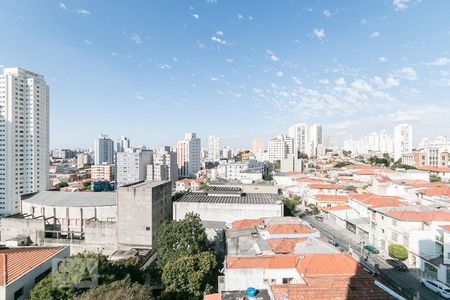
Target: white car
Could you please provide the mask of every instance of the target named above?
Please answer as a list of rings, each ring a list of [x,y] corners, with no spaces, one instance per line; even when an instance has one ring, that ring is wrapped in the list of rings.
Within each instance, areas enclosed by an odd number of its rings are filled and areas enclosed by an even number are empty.
[[[438,281],[421,278],[420,281],[420,283],[437,294],[444,298],[449,298],[450,300],[450,287]]]

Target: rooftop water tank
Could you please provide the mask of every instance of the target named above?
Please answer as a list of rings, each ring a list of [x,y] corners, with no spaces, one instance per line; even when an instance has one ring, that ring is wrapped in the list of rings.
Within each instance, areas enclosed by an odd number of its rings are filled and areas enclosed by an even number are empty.
[[[255,288],[251,287],[249,287],[248,289],[247,287],[246,293],[247,291],[247,295],[250,299],[250,297],[254,297],[256,296],[256,292],[257,292]]]

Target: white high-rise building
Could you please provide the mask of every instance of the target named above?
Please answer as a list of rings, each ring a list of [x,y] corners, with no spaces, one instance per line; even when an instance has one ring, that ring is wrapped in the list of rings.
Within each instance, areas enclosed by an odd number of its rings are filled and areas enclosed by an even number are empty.
[[[307,154],[309,153],[308,133],[309,129],[307,124],[306,124],[299,123],[292,126],[288,129],[288,136],[292,138],[293,138],[293,148],[294,154],[302,153]]]
[[[176,149],[177,155],[178,173],[179,177],[195,177],[197,172],[201,169],[201,140],[197,137],[195,133],[186,133],[184,139],[177,142],[177,146]]]
[[[116,146],[116,152],[123,152],[127,149],[130,148],[130,141],[127,137],[123,136],[122,135],[118,141],[117,139]]]
[[[152,164],[152,159],[153,151],[147,150],[128,148],[125,152],[121,152],[117,153],[117,185],[120,186],[137,182],[142,181],[147,179],[147,165]]]
[[[268,140],[268,142],[267,159],[270,161],[281,160],[286,158],[288,154],[293,154],[295,153],[294,146],[295,141],[292,137],[284,135],[280,135],[276,137]]]
[[[308,155],[311,156],[323,155],[325,153],[320,153],[321,151],[320,150],[324,148],[319,145],[323,145],[322,126],[319,124],[315,124],[309,127],[309,139],[308,137],[309,144],[309,151]]]
[[[111,139],[106,135],[99,135],[99,136],[95,141],[95,150],[94,148],[95,155],[95,159],[94,161],[95,165],[99,165],[105,163],[109,164],[114,163],[114,143],[112,139]]]
[[[0,76],[0,206],[0,216],[16,213],[20,211],[20,196],[24,194],[47,190],[49,186],[49,88],[43,76],[20,68],[6,68]]]
[[[220,159],[220,137],[218,136],[209,136],[208,139],[208,161],[214,162],[218,162]]]
[[[222,150],[222,156],[221,156],[222,158],[227,160],[233,158],[234,154],[234,153],[233,149],[229,146],[224,146]]]
[[[153,180],[155,181],[170,180],[174,186],[178,178],[177,153],[171,150],[169,146],[164,146],[156,149],[153,155],[153,163],[147,166],[147,180]]]
[[[402,124],[397,126],[396,126],[394,130],[394,157],[395,161],[396,161],[401,158],[403,154],[410,153],[412,152],[412,126],[411,126],[407,124]]]

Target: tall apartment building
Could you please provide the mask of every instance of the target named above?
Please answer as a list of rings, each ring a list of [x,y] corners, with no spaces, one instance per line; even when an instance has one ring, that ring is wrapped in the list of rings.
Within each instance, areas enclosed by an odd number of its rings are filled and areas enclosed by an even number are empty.
[[[130,148],[130,141],[127,137],[123,136],[122,135],[118,141],[117,139],[116,146],[116,152],[123,152],[127,149]]]
[[[303,153],[307,154],[310,152],[309,145],[308,134],[309,129],[307,124],[306,124],[299,123],[292,126],[288,129],[288,136],[292,138],[293,140],[293,153]]]
[[[117,153],[117,185],[121,186],[138,182],[145,180],[147,177],[147,165],[151,164],[152,162],[153,151],[147,150],[128,148],[125,152],[121,152]]]
[[[174,186],[178,178],[177,153],[171,150],[172,149],[168,146],[157,148],[153,154],[153,162],[147,166],[147,180],[159,181],[163,181],[167,180],[172,182]]]
[[[233,158],[234,154],[234,153],[233,149],[229,146],[224,146],[222,150],[222,158],[224,159],[228,159],[226,160]]]
[[[394,142],[392,137],[385,132],[387,131],[382,131],[379,133],[373,132],[368,136],[358,139],[353,139],[353,137],[347,138],[344,142],[344,150],[350,151],[354,154],[366,154],[370,152],[378,152],[392,154],[394,151]]]
[[[45,81],[44,76],[19,68],[6,68],[0,76],[0,217],[19,212],[20,208],[20,196],[24,194],[47,190],[49,183],[49,88]]]
[[[324,155],[321,150],[325,148],[321,147],[323,145],[322,126],[319,124],[315,124],[309,127],[309,140],[308,138],[309,145],[309,150],[307,154],[310,156]]]
[[[412,126],[411,126],[407,124],[402,124],[397,126],[396,126],[394,130],[394,157],[395,161],[402,158],[402,155],[407,153],[411,153],[412,151]]]
[[[197,172],[201,169],[201,140],[197,137],[195,133],[186,133],[184,139],[177,142],[176,153],[177,151],[178,176],[181,177],[195,177]]]
[[[403,163],[417,167],[423,166],[442,167],[449,167],[449,163],[450,143],[446,136],[438,136],[432,140],[428,140],[428,139],[421,143],[421,149],[414,151],[414,150],[410,153],[406,153],[402,155],[402,161]]]
[[[77,156],[77,168],[81,168],[85,165],[90,164],[91,160],[90,154],[88,153],[78,153]]]
[[[220,137],[218,136],[209,136],[208,139],[208,161],[214,162],[218,162],[220,159]]]
[[[288,154],[292,154],[296,153],[294,149],[295,149],[295,139],[289,136],[284,135],[280,135],[278,136],[268,140],[268,142],[267,159],[270,161],[281,160],[286,158]]]
[[[115,164],[110,164],[104,163],[100,165],[95,165],[91,166],[90,170],[91,174],[91,180],[95,182],[96,181],[114,181],[115,179]]]
[[[75,153],[73,150],[67,149],[56,149],[52,151],[52,156],[53,158],[62,159],[70,159],[75,157]]]
[[[111,139],[106,135],[99,135],[99,136],[95,141],[95,150],[94,148],[95,154],[95,165],[99,165],[104,163],[108,163],[109,164],[114,163],[114,143],[112,139]]]
[[[258,153],[263,152],[264,148],[262,140],[260,138],[256,138],[252,140],[251,145],[251,152],[255,154]]]

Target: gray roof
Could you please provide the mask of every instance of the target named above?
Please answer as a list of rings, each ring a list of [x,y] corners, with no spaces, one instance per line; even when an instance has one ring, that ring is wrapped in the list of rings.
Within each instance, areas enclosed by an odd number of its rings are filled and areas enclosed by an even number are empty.
[[[124,186],[119,187],[119,189],[126,189],[133,188],[131,189],[138,188],[153,188],[157,186],[158,186],[171,181],[140,181],[133,183],[124,185]]]
[[[337,248],[330,244],[326,242],[324,242],[315,238],[308,238],[306,241],[302,242],[296,243],[294,252],[297,254],[301,254],[328,253],[338,253],[339,251]]]
[[[240,192],[243,190],[239,187],[237,186],[219,186],[211,185],[207,187],[206,187],[205,191],[210,192]]]
[[[222,291],[221,294],[221,300],[230,300],[243,299],[247,299],[247,295],[246,291]],[[271,298],[269,295],[268,291],[265,289],[260,289],[262,290],[257,290],[257,293],[255,299],[262,300],[270,300]]]
[[[88,207],[111,206],[116,206],[116,192],[69,192],[47,191],[42,191],[22,201],[39,205],[61,207]]]
[[[242,196],[226,196],[228,195],[220,196],[210,196],[205,193],[189,193],[180,198],[175,202],[186,202],[209,203],[214,203],[237,204],[265,204],[269,205],[277,204],[277,202],[282,200],[282,196],[274,194],[264,193],[252,193],[242,194]]]

